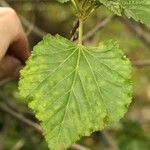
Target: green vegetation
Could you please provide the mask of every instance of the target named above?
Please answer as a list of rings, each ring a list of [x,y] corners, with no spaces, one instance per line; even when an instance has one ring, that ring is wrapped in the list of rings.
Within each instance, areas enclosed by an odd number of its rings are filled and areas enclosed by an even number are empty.
[[[137,57],[140,59],[148,59],[150,54],[149,49],[138,37],[135,37],[117,17],[112,20],[112,22],[103,29],[95,34],[86,41],[84,41],[84,34],[94,27],[97,21],[112,15],[114,15],[101,4],[103,4],[115,14],[120,15],[126,15],[127,17],[143,23],[148,27],[150,24],[150,1],[129,0],[125,1],[121,0],[112,1],[106,0],[97,0],[93,1],[87,0],[80,1],[74,0],[70,0],[73,4],[79,22],[79,33],[78,41],[73,42],[68,39],[68,33],[71,28],[71,24],[74,19],[72,8],[69,3],[61,5],[54,1],[48,5],[40,3],[41,9],[37,6],[35,10],[43,20],[47,17],[47,24],[44,28],[53,34],[57,32],[67,38],[58,35],[54,36],[50,35],[45,36],[41,42],[34,47],[32,54],[21,74],[21,78],[19,84],[20,93],[35,113],[37,118],[41,121],[41,125],[44,130],[44,134],[50,149],[54,149],[58,150],[63,148],[67,148],[77,141],[80,137],[89,135],[94,132],[90,137],[82,137],[78,143],[94,150],[104,150],[112,146],[106,137],[105,130],[109,130],[108,131],[118,149],[123,150],[137,150],[143,148],[143,150],[149,150],[150,146],[148,141],[150,140],[149,133],[149,128],[142,126],[139,118],[135,119],[134,113],[138,114],[139,110],[145,109],[149,106],[148,97],[146,94],[149,86],[149,70],[133,70],[133,81],[131,75],[132,69],[129,61],[124,54],[127,53],[130,59],[134,61]],[[48,150],[46,144],[42,138],[29,129],[29,134],[33,134],[32,142],[23,137],[24,133],[18,133],[16,128],[17,124],[16,122],[12,131],[14,134],[10,136],[7,133],[6,140],[6,144],[5,148],[9,150],[12,145],[17,142],[17,139],[23,139],[24,143],[23,150],[32,149],[32,145],[38,145],[37,149]],[[16,90],[16,86],[13,85],[3,86],[2,90],[15,98],[20,99]],[[118,122],[124,115],[127,111],[131,101],[132,89],[132,82],[135,83],[134,94],[134,105],[131,106],[131,110],[122,122]],[[115,42],[108,39],[113,39],[119,42],[120,46]],[[60,2],[70,2],[67,0],[59,0]],[[34,6],[34,4],[27,3],[27,6]],[[24,106],[18,99],[19,105]],[[55,15],[57,11],[60,16]],[[134,108],[138,109],[138,111],[132,110]],[[20,9],[16,4],[16,9]],[[32,120],[36,119],[32,115]],[[104,132],[99,132],[99,130],[104,130]],[[58,12],[65,14],[63,16]],[[39,26],[43,25],[38,22]],[[2,119],[0,124],[3,124]],[[127,50],[123,52],[123,49]]]

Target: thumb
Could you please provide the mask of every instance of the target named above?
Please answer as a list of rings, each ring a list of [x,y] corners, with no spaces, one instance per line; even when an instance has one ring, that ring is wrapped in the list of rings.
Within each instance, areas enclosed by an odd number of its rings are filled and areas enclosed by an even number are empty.
[[[7,55],[0,61],[0,79],[10,77],[17,78],[19,76],[19,72],[22,67],[21,63],[17,58]]]

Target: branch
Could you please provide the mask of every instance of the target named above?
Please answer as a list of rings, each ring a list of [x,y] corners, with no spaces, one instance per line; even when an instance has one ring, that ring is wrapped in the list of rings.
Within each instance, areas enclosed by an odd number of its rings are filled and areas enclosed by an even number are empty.
[[[31,23],[26,19],[22,16],[19,15],[23,23],[27,28],[31,28],[32,25],[32,32],[36,34],[37,36],[42,37],[46,35],[47,33],[39,28],[33,24]]]
[[[12,81],[16,80],[16,78],[12,78],[11,77],[4,79],[0,80],[0,87],[3,86],[8,83]]]
[[[28,119],[18,113],[14,111],[5,104],[6,103],[0,102],[0,109],[5,112],[9,114],[9,115],[18,120],[31,127],[39,133],[42,134],[42,128],[36,123],[35,123]]]
[[[113,16],[109,16],[100,22],[91,30],[86,34],[83,36],[83,41],[85,41],[92,37],[93,35],[101,29],[102,29],[112,20],[114,16],[112,15]],[[76,32],[79,26],[79,20],[77,20],[74,24],[72,29],[70,33],[70,37],[71,41],[75,41],[77,39],[76,34]]]
[[[101,29],[103,29],[109,22],[110,24],[110,22],[113,18],[115,16],[111,15],[113,16],[109,16],[102,21],[98,23],[95,27],[86,34],[84,35],[83,40],[85,41],[92,37],[93,35]]]
[[[42,135],[43,133],[42,129],[40,125],[26,118],[13,110],[4,103],[2,102],[0,102],[0,109],[5,112],[9,114],[11,116],[19,121],[20,121],[25,124],[32,128],[38,133]],[[91,150],[89,149],[84,147],[78,144],[74,144],[70,147],[73,149],[78,150]]]
[[[124,24],[128,26],[128,29],[129,27],[131,31],[141,40],[149,47],[150,47],[150,35],[145,32],[139,24],[133,22],[125,17],[121,17],[121,19],[119,16],[119,18]]]
[[[24,139],[21,139],[18,141],[17,142],[11,149],[12,150],[19,150],[23,148],[21,147],[23,147],[25,143]]]
[[[30,110],[32,109],[28,109],[30,108],[23,105],[19,105],[19,106],[18,108],[18,103],[16,102],[20,101],[16,98],[14,97],[9,97],[4,91],[0,91],[0,100],[4,102],[5,102],[6,105],[13,110],[17,112],[23,114],[21,113],[29,115],[32,117],[34,117],[34,113]]]
[[[77,150],[91,150],[78,144],[73,144],[71,147],[72,149]]]
[[[141,61],[132,61],[132,65],[138,68],[147,67],[149,66],[150,68],[150,60],[145,60]]]
[[[73,25],[73,27],[71,31],[70,32],[70,39],[71,41],[75,41],[76,39],[76,32],[79,26],[79,20],[76,20]]]
[[[103,131],[102,134],[104,138],[110,146],[111,148],[111,150],[119,150],[119,149],[116,143],[113,139],[107,132],[108,131]]]

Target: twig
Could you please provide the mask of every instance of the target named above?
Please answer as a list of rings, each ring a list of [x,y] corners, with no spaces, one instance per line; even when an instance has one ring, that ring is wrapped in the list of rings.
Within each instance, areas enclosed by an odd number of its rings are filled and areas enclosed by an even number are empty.
[[[24,123],[29,126],[36,130],[38,133],[42,134],[42,128],[36,123],[35,123],[21,115],[14,111],[5,104],[6,103],[0,102],[0,109],[7,113],[13,117]]]
[[[99,23],[91,30],[86,34],[84,35],[83,40],[84,41],[88,40],[90,38],[99,30],[103,28],[111,21],[114,16],[113,15],[106,18],[101,22]],[[70,37],[71,41],[75,41],[77,39],[76,34],[76,32],[79,26],[79,20],[77,20],[74,24],[73,28],[70,33]]]
[[[76,32],[79,26],[79,20],[76,20],[73,25],[73,27],[71,31],[70,32],[70,39],[71,41],[75,41],[76,39],[76,35],[75,37],[76,33]]]
[[[70,147],[74,150],[91,150],[89,149],[84,147],[78,144],[74,144]]]
[[[8,106],[13,110],[19,113],[27,114],[31,116],[34,116],[34,113],[27,107],[23,105],[20,105],[18,108],[18,103],[16,102],[20,101],[14,97],[9,97],[5,92],[1,91],[0,92],[0,100],[3,100],[1,101],[6,102],[4,103],[8,105],[6,106]]]
[[[132,61],[132,65],[139,68],[146,67],[148,67],[149,66],[150,68],[150,60],[144,60],[142,61]]]
[[[25,143],[26,142],[22,139],[20,139],[12,148],[11,150],[20,150],[23,146]]]
[[[119,149],[116,143],[106,131],[103,131],[102,134],[105,140],[107,141],[111,148],[111,150],[119,150]]]
[[[114,16],[112,15],[113,16],[109,16],[102,21],[98,23],[95,27],[86,34],[84,35],[83,40],[85,41],[92,37],[96,32],[103,28],[112,20]]]
[[[6,103],[0,102],[0,109],[5,112],[7,113],[14,118],[33,128],[35,131],[42,135],[43,133],[42,129],[39,124],[36,123],[26,118],[18,113],[14,111],[5,104]],[[91,150],[89,149],[84,147],[78,144],[74,144],[70,147],[73,149],[78,150]]]
[[[31,34],[34,29],[34,25],[32,20],[32,24],[26,31],[27,38],[30,34]]]
[[[0,87],[3,86],[8,83],[17,79],[13,78],[9,77],[11,78],[8,78],[0,80]]]
[[[125,17],[119,17],[120,20],[129,27],[134,34],[148,46],[150,47],[150,35],[145,32],[139,24],[138,26],[138,24],[131,21]]]
[[[116,143],[106,131],[103,131],[102,134],[106,141],[107,141],[111,148],[111,150],[119,150],[119,149]]]
[[[46,35],[47,33],[39,28],[33,24],[31,23],[26,19],[22,16],[20,16],[21,19],[23,23],[26,27],[30,28],[30,26],[33,26],[33,30],[32,31],[37,35],[40,37],[42,37]]]

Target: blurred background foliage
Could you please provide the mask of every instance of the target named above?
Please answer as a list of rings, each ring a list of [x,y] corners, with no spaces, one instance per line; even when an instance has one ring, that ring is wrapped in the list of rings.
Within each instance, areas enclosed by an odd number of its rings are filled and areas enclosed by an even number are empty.
[[[98,45],[100,42],[111,39],[116,40],[129,58],[133,63],[133,72],[134,88],[133,101],[128,112],[120,122],[105,129],[94,133],[89,137],[84,137],[77,143],[87,148],[94,150],[150,150],[150,29],[140,24],[138,24],[131,20],[129,22],[124,19],[118,17],[114,17],[92,36],[85,41],[85,45]],[[48,150],[47,145],[43,137],[33,128],[25,124],[16,117],[12,115],[10,111],[7,111],[7,107],[16,113],[29,119],[34,122],[38,122],[35,118],[32,112],[23,101],[20,100],[17,87],[17,81],[12,81],[8,79],[0,81],[0,150]],[[27,33],[30,45],[30,49],[41,40],[43,35],[47,32],[53,34],[60,34],[68,38],[69,38],[69,33],[73,26],[73,22],[76,20],[73,8],[69,3],[63,5],[54,0],[7,0],[6,2],[15,9],[22,19],[22,21],[26,20],[31,24],[24,26],[26,33]],[[102,6],[86,20],[84,31],[85,34],[92,30],[96,25],[100,23],[106,18],[113,14],[104,7]],[[39,33],[34,32],[35,26],[40,29]],[[74,147],[69,149],[83,149]]]

